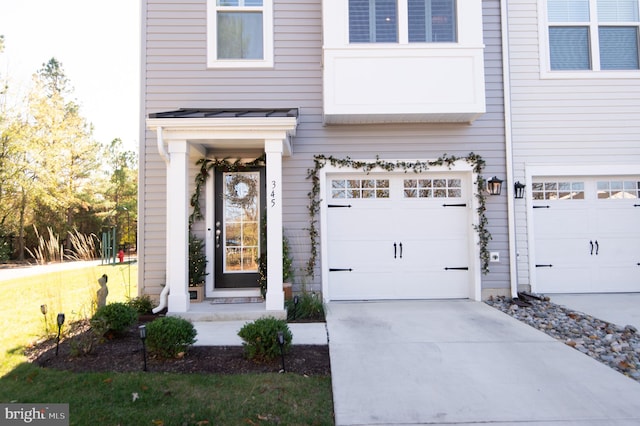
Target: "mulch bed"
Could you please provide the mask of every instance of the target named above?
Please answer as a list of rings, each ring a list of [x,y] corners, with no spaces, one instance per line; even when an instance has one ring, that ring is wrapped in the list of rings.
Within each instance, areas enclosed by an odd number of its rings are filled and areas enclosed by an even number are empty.
[[[70,336],[60,341],[56,356],[56,338],[36,343],[27,349],[26,354],[29,361],[42,367],[77,372],[138,372],[143,370],[143,348],[138,332],[138,324],[118,336],[107,336],[101,339],[96,338],[86,324],[76,324],[74,329],[69,332]],[[257,362],[244,358],[244,349],[240,346],[192,346],[180,359],[163,359],[147,353],[147,371],[154,372],[222,374],[234,374],[279,372],[282,368],[282,361],[280,357],[270,362]],[[330,375],[329,349],[327,345],[292,345],[289,352],[285,354],[285,372],[303,375]],[[80,354],[81,350],[91,344],[91,350],[84,354]]]

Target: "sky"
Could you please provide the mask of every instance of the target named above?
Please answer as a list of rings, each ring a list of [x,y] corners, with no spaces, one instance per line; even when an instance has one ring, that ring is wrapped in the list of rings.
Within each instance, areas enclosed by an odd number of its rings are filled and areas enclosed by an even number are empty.
[[[4,35],[5,43],[4,53],[0,53],[0,76],[9,78],[10,90],[26,95],[33,74],[54,56],[59,61],[74,90],[73,97],[80,106],[82,116],[94,125],[94,139],[107,145],[115,138],[121,138],[127,150],[137,150],[139,135],[139,94],[140,8],[138,0],[0,0],[0,35]]]

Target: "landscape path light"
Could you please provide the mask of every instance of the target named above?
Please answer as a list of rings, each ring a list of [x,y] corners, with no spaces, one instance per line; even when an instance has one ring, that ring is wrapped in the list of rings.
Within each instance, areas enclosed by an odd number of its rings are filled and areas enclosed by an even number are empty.
[[[61,330],[63,323],[64,325],[65,319],[65,314],[60,312],[57,316],[57,320],[58,330],[56,342],[56,356],[58,355]]]
[[[146,342],[145,344],[146,338],[146,327],[145,325],[141,325],[137,328],[139,328],[139,335],[142,342],[143,352],[143,371],[147,371],[146,349]]]
[[[48,336],[49,331],[48,326],[47,315],[48,309],[46,304],[44,304],[40,306],[40,310],[44,317],[45,325],[45,332]]]
[[[294,322],[296,320],[297,310],[297,306],[299,302],[299,296],[297,295],[293,297],[294,309],[293,318]]]
[[[285,366],[284,353],[283,349],[284,343],[284,335],[283,331],[279,330],[277,333],[277,338],[280,349],[282,366],[281,372],[286,372]]]

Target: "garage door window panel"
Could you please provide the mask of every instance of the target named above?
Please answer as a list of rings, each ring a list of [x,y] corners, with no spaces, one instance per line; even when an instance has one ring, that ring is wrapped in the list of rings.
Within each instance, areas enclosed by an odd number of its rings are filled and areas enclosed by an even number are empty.
[[[331,195],[332,199],[365,199],[386,198],[390,198],[389,185],[389,180],[383,179],[335,179],[331,181]]]
[[[533,200],[583,200],[585,196],[584,182],[558,181],[546,181],[544,182],[534,182],[532,185],[532,194]]]
[[[640,182],[634,181],[597,181],[597,199],[635,199],[640,198]]]
[[[462,179],[405,179],[403,184],[404,186],[404,198],[458,198],[462,197]]]

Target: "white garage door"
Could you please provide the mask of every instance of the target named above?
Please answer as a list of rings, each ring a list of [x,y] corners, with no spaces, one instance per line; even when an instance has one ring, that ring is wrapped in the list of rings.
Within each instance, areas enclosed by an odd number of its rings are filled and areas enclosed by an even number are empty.
[[[329,176],[327,217],[329,280],[329,297],[334,300],[453,298],[468,298],[470,293],[469,256],[470,209],[470,184],[463,174],[446,173],[423,175],[339,175]]]
[[[535,291],[552,293],[593,292],[627,292],[640,291],[640,177],[572,178],[537,178],[532,185],[535,250],[534,257],[535,277]]]

